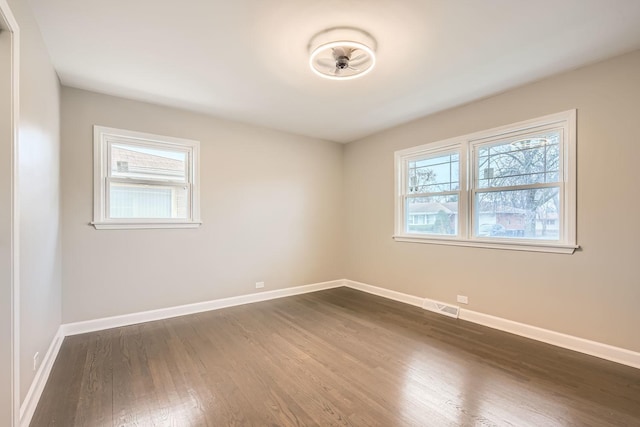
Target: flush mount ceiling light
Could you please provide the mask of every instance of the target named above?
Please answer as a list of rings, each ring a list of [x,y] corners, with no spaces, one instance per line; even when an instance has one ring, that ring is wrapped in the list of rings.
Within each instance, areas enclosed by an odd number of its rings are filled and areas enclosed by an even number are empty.
[[[343,27],[337,27],[322,31],[314,36],[309,43],[310,58],[309,63],[312,71],[323,78],[338,80],[347,80],[363,76],[372,70],[376,61],[375,55],[376,43],[374,38],[366,32],[355,28]]]

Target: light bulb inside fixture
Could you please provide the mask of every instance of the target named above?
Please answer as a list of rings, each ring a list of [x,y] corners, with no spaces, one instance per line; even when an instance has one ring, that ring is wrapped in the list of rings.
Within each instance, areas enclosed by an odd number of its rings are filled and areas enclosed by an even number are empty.
[[[334,80],[348,80],[361,77],[371,72],[376,63],[375,48],[375,40],[368,33],[352,28],[335,28],[321,32],[313,37],[309,45],[310,51],[309,65],[312,71],[321,77]]]
[[[322,77],[330,79],[341,80],[345,80],[352,79],[364,76],[374,68],[376,60],[374,51],[367,46],[361,43],[350,41],[338,41],[329,43],[319,46],[311,53],[309,63],[313,72]],[[361,69],[351,65],[350,62],[351,58],[344,56],[335,57],[335,69],[338,70],[350,69],[355,72],[344,76],[337,74],[331,75],[330,72],[332,68],[331,66],[322,67],[316,63],[318,57],[329,50],[333,51],[337,48],[347,48],[351,50],[351,54],[361,51],[369,58],[369,62],[365,68]]]

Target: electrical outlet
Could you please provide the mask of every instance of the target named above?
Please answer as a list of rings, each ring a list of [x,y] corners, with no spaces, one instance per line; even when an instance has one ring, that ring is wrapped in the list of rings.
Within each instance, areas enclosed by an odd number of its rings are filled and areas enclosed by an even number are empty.
[[[33,371],[36,371],[38,365],[39,359],[39,351],[38,353],[37,351],[33,357]]]
[[[468,297],[466,296],[461,295],[457,295],[457,302],[463,304],[468,304]]]
[[[256,282],[255,287],[257,288],[255,289],[264,288],[265,284],[264,282]]]

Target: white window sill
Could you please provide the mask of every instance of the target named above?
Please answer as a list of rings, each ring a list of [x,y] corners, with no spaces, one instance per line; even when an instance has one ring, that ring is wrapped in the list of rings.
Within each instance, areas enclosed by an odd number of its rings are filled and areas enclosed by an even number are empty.
[[[468,240],[449,238],[426,237],[407,235],[394,235],[393,240],[400,242],[406,242],[428,244],[450,245],[454,246],[473,247],[506,250],[568,254],[573,254],[575,250],[580,247],[577,245],[569,245],[550,242],[532,242],[496,240]]]
[[[203,223],[199,222],[163,222],[157,221],[159,222],[91,222],[90,224],[99,230],[131,229],[174,229],[197,228]]]

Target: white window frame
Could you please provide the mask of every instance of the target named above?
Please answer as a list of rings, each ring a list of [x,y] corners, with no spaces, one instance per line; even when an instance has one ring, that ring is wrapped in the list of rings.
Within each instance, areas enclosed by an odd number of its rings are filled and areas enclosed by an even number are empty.
[[[401,160],[401,167],[403,171],[400,176],[396,175],[401,181],[401,188],[395,187],[402,192],[399,198],[400,202],[396,205],[396,217],[401,210],[401,220],[406,219],[406,199],[410,198],[423,196],[425,197],[443,195],[458,195],[458,210],[466,209],[466,200],[464,188],[467,180],[467,170],[461,166],[466,163],[467,152],[463,150],[460,142],[454,139],[416,147],[416,150],[402,150],[409,152]],[[456,152],[459,156],[459,163],[460,167],[459,176],[460,189],[456,191],[437,192],[417,194],[403,191],[408,187],[406,182],[408,166],[410,161],[452,153]],[[450,235],[432,234],[427,237],[439,240],[454,240],[467,231],[465,225],[461,220],[458,214],[457,235]],[[401,230],[406,230],[404,222],[403,222]],[[398,159],[396,154],[396,168],[398,168]],[[396,236],[401,234],[396,229]],[[414,236],[414,234],[405,234],[409,236]]]
[[[92,225],[97,229],[189,228],[195,228],[201,226],[200,215],[199,180],[199,141],[151,134],[95,125],[94,133],[94,208]],[[187,156],[187,180],[186,185],[188,193],[188,211],[187,218],[172,219],[124,218],[110,218],[109,213],[109,192],[110,170],[110,151],[113,143],[137,145],[163,150],[186,152]],[[167,186],[166,182],[149,181],[132,178],[126,178],[117,180],[152,186]]]
[[[394,241],[514,250],[571,254],[578,248],[576,229],[576,109],[566,111],[491,129],[406,149],[395,152],[395,232],[393,237]],[[475,163],[475,153],[477,147],[524,133],[534,132],[553,128],[562,130],[559,179],[560,197],[559,240],[524,239],[474,236],[474,199],[476,190]],[[452,236],[408,233],[405,221],[407,217],[405,210],[408,193],[406,180],[408,161],[443,152],[459,150],[460,158],[460,185],[458,215],[458,235]]]

